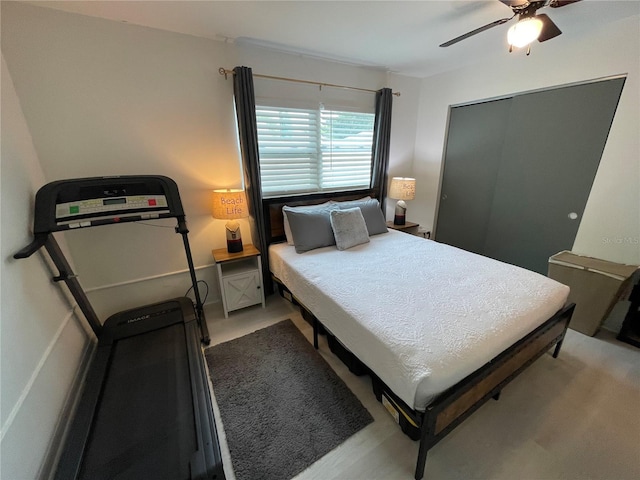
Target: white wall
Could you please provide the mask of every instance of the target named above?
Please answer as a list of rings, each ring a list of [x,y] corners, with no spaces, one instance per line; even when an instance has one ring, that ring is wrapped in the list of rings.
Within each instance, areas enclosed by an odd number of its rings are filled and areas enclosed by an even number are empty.
[[[208,213],[209,192],[212,188],[235,187],[241,183],[233,120],[232,85],[217,74],[218,64],[226,59],[223,43],[26,5],[2,2],[2,48],[38,152],[47,181],[68,178],[122,174],[161,174],[174,178],[179,186],[187,215],[195,263],[200,267],[212,264],[210,249],[222,246],[223,231]],[[66,236],[83,286],[89,291],[97,312],[103,320],[110,314],[139,304],[140,294],[149,302],[184,294],[190,285],[187,275],[166,275],[184,270],[186,265],[181,239],[172,229],[173,222],[156,222],[169,229],[133,224],[74,232]],[[157,281],[104,289],[105,285],[111,285],[160,276]],[[212,286],[215,301],[216,291],[212,268],[201,270],[201,277]]]
[[[242,184],[233,108],[232,81],[218,74],[219,67],[250,66],[255,73],[307,79],[374,89],[387,86],[390,80],[385,72],[270,51],[256,47],[242,46],[10,2],[2,2],[2,48],[38,152],[47,181],[65,178],[121,174],[164,174],[178,182],[188,221],[194,261],[199,270],[198,277],[208,282],[211,291],[209,301],[220,299],[210,249],[225,246],[223,221],[211,219],[209,212],[209,191],[214,188],[238,187]],[[179,236],[166,229],[134,224],[79,231],[67,236],[81,280],[100,317],[143,303],[184,294],[190,285],[187,274],[170,274],[187,268]],[[401,131],[402,145],[396,142],[405,173],[410,163],[417,106],[418,80],[393,76],[394,83],[413,91],[395,99],[394,110],[406,115],[394,115],[394,131]],[[248,221],[240,222],[245,242],[250,239]]]
[[[390,75],[390,86],[393,90],[399,92],[400,96],[394,97],[392,111],[393,111],[389,169],[388,174],[389,181],[393,176],[408,177],[414,176],[414,166],[416,131],[419,104],[421,81],[416,78],[397,75]],[[413,221],[415,217],[419,219],[419,212],[425,208],[420,202],[409,202],[407,213],[408,219]],[[386,203],[386,219],[393,220],[396,200],[388,199]]]
[[[533,45],[529,58],[521,52],[509,54],[505,52],[498,60],[423,79],[422,83],[415,149],[414,172],[418,182],[417,199],[409,204],[411,219],[425,225],[433,225],[441,168],[448,110],[449,106],[521,92],[594,79],[619,74],[627,74],[627,80],[575,242],[573,250],[579,253],[621,263],[640,264],[640,17],[636,16],[603,27],[587,37],[573,37],[566,34],[544,43]]]
[[[24,117],[3,57],[1,76],[1,245],[1,308],[0,312],[1,342],[0,354],[2,387],[0,397],[1,449],[0,477],[15,480],[38,478],[50,447],[57,448],[50,443],[67,405],[67,401],[89,343],[85,330],[59,287],[51,282],[51,274],[44,256],[39,253],[25,260],[14,260],[11,256],[31,241],[30,233],[33,222],[33,197],[36,191],[45,181],[26,121]]]

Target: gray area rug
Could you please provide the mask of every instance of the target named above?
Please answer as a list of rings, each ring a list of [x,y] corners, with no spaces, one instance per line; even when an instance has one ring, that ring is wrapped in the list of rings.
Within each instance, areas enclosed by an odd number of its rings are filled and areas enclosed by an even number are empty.
[[[372,416],[289,319],[234,340],[205,349],[205,354],[231,455],[234,472],[238,480],[286,480],[293,477],[322,457],[372,421]]]

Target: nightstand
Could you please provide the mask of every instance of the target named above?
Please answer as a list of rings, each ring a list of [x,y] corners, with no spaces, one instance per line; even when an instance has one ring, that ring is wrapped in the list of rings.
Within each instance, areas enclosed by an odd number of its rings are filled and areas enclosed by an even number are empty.
[[[243,251],[235,253],[229,253],[226,248],[211,250],[216,264],[225,318],[228,318],[229,312],[261,303],[264,309],[265,301],[262,276],[261,253],[251,244],[243,246]]]
[[[394,221],[387,221],[386,224],[388,228],[404,232],[405,233],[409,233],[415,235],[419,235],[419,224],[407,221],[404,225],[397,225],[392,222]]]

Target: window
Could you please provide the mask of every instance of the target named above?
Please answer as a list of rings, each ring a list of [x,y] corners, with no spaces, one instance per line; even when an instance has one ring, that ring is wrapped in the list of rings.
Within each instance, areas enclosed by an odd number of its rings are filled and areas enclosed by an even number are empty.
[[[257,106],[256,110],[262,191],[264,196],[271,196],[311,192],[343,190],[369,187],[371,175],[372,149],[374,114],[323,109],[307,109]]]

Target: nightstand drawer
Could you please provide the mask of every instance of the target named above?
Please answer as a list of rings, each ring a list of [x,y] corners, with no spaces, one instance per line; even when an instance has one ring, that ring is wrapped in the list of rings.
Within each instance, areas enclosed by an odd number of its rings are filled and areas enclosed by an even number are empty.
[[[252,271],[230,275],[225,275],[222,280],[223,286],[222,290],[225,297],[227,308],[227,312],[258,304],[262,302],[261,277],[258,271],[254,269]]]

